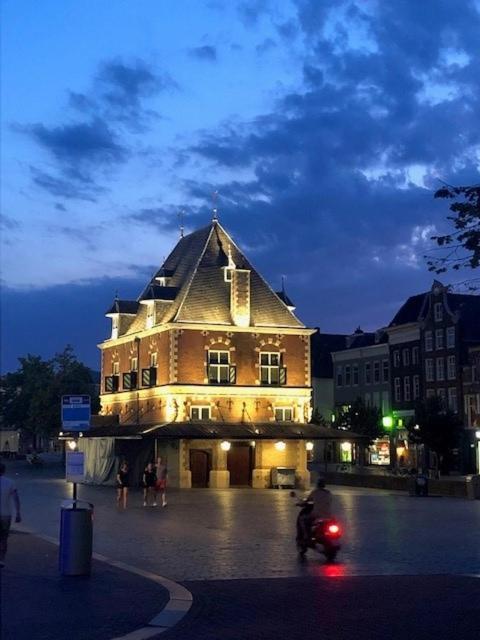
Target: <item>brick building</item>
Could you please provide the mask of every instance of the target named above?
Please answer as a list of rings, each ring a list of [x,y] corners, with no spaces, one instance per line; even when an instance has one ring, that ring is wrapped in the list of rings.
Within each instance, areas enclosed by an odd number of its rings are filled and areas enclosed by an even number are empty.
[[[298,485],[308,485],[307,441],[325,437],[324,429],[309,424],[311,409],[310,330],[294,315],[294,307],[284,292],[275,293],[252,266],[217,220],[211,224],[182,238],[136,301],[116,299],[106,315],[112,320],[111,337],[99,345],[102,355],[102,426],[93,429],[88,436],[113,438],[115,458],[125,457],[140,469],[145,460],[161,454],[168,459],[170,482],[180,487],[200,486],[221,487],[248,485],[259,488],[270,487],[271,468],[281,466],[294,468]]]

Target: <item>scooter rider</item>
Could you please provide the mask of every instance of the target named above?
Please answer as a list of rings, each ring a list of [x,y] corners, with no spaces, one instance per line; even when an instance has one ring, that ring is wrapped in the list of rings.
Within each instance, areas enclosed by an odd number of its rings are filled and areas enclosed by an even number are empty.
[[[311,492],[307,498],[307,503],[312,504],[312,508],[301,514],[299,518],[300,529],[303,538],[305,539],[309,536],[311,527],[313,523],[316,519],[331,519],[332,497],[331,492],[325,488],[326,484],[324,478],[319,477],[317,481],[317,488]]]

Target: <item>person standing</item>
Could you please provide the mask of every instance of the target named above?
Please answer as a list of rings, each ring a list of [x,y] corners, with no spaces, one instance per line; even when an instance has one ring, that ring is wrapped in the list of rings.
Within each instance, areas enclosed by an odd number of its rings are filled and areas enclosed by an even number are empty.
[[[8,535],[9,535],[12,517],[12,502],[15,504],[16,513],[15,522],[21,523],[20,502],[17,490],[13,481],[4,475],[6,468],[4,464],[0,462],[0,568],[5,567],[5,558],[7,550]]]
[[[167,476],[168,473],[166,464],[163,461],[162,457],[157,458],[156,471],[157,476],[156,485],[156,489],[158,493],[162,492],[162,508],[167,506],[166,496]]]
[[[127,461],[123,461],[120,466],[119,470],[116,477],[117,489],[117,505],[119,508],[122,504],[124,509],[126,509],[127,505],[128,492],[130,484],[130,473]]]
[[[143,477],[144,495],[144,501],[143,505],[144,507],[148,506],[149,499],[154,501],[153,502],[152,506],[157,506],[156,499],[155,491],[156,483],[157,478],[155,468],[153,463],[148,463],[144,471]]]

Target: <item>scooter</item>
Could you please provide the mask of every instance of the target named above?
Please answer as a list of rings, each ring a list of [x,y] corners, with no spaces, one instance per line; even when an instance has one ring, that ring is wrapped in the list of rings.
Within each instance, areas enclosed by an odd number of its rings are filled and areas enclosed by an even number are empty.
[[[313,502],[306,499],[296,503],[296,505],[302,508],[297,518],[297,547],[301,556],[304,557],[308,549],[314,549],[324,554],[328,562],[333,562],[335,559],[341,546],[339,541],[342,535],[342,530],[338,521],[334,518],[322,519],[315,519],[309,528],[307,538],[301,524],[301,520],[308,517],[311,513],[313,508]],[[318,550],[318,546],[323,547]]]

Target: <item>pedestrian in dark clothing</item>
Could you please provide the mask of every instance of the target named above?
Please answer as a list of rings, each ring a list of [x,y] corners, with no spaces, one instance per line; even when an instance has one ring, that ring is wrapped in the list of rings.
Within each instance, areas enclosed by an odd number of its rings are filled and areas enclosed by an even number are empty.
[[[143,505],[144,507],[148,506],[149,501],[153,502],[152,506],[157,506],[156,499],[156,483],[157,477],[155,467],[152,463],[148,463],[144,471],[143,477],[144,497],[144,501]]]
[[[126,461],[121,463],[118,473],[116,477],[117,495],[117,505],[119,508],[122,504],[124,509],[126,509],[127,505],[128,492],[130,484],[130,473],[128,465]]]

